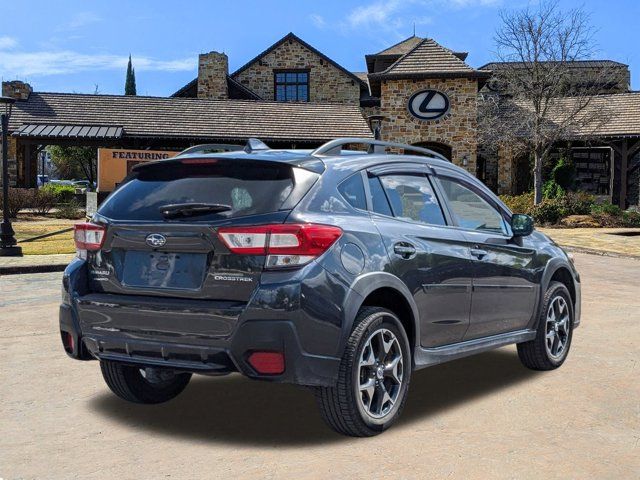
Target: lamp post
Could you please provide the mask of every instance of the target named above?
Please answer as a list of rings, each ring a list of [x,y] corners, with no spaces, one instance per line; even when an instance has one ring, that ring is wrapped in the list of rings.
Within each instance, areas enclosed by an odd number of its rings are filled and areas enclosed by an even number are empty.
[[[9,119],[11,112],[13,103],[15,102],[15,98],[0,96],[0,119],[2,135],[2,175],[3,203],[2,207],[3,213],[3,220],[0,226],[0,256],[21,256],[22,252],[21,247],[17,246],[17,242],[15,238],[14,233],[9,216],[9,181],[8,158],[8,135]]]

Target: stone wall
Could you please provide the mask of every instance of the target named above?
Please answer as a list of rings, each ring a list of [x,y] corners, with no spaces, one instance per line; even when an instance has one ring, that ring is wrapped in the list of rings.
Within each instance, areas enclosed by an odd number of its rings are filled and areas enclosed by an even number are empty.
[[[424,142],[435,142],[447,145],[452,148],[452,162],[466,169],[472,174],[476,174],[477,136],[477,80],[464,78],[432,79],[414,80],[408,79],[383,81],[381,87],[381,103],[380,114],[386,116],[382,128],[382,136],[383,140],[413,144]],[[450,110],[445,116],[437,120],[427,121],[417,119],[410,114],[407,107],[408,101],[412,94],[423,89],[434,89],[446,94],[450,101]]]
[[[220,99],[221,100],[228,99],[228,85],[227,81],[228,71],[228,59],[226,54],[213,51],[206,54],[199,54],[197,93],[198,98]]]
[[[233,78],[266,100],[274,100],[274,70],[283,69],[309,69],[309,101],[319,103],[324,102],[358,104],[360,95],[360,85],[351,77],[296,41],[288,40],[255,62]]]

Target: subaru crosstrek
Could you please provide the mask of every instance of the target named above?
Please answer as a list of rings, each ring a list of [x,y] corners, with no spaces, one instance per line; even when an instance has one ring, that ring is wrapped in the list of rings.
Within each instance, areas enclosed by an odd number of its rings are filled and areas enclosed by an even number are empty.
[[[404,407],[413,370],[515,343],[523,365],[536,370],[553,370],[565,362],[580,315],[580,280],[571,258],[549,238],[533,229],[531,217],[513,213],[475,177],[428,150],[372,140],[338,139],[311,150],[271,150],[253,139],[243,151],[206,153],[196,148],[170,159],[137,165],[88,222],[74,227],[78,256],[64,272],[60,324],[63,347],[72,358],[99,361],[105,382],[116,395],[131,402],[156,403],[170,400],[186,388],[192,374],[221,375],[237,372],[251,378],[313,387],[323,419],[336,431],[351,436],[373,436],[395,423]],[[355,143],[368,145],[369,151],[342,150]],[[384,148],[404,149],[406,154],[386,154]]]

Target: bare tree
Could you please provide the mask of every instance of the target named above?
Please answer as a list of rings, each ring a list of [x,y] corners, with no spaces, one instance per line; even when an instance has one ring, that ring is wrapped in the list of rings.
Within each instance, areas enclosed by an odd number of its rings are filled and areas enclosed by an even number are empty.
[[[491,93],[483,94],[480,104],[480,140],[488,145],[507,146],[513,154],[525,152],[532,153],[535,203],[542,201],[543,165],[554,146],[560,141],[576,138],[587,139],[607,119],[602,110],[593,106],[594,99],[612,87],[614,73],[606,63],[594,63],[590,69],[577,69],[575,61],[591,58],[594,52],[593,30],[589,23],[589,17],[582,8],[565,11],[558,10],[558,0],[542,0],[535,9],[501,12],[502,25],[495,35],[496,55],[500,61],[488,86]]]

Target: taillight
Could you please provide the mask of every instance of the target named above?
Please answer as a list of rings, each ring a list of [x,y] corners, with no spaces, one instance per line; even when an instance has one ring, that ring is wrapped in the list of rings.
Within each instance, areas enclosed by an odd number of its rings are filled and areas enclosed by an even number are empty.
[[[105,228],[99,225],[88,223],[79,223],[74,225],[74,239],[77,251],[92,251],[99,250],[104,242],[105,234]]]
[[[220,238],[233,253],[248,255],[267,255],[266,267],[290,267],[303,265],[324,253],[341,235],[342,231],[339,227],[315,224],[278,224],[274,225],[239,227],[223,227],[217,230]]]

